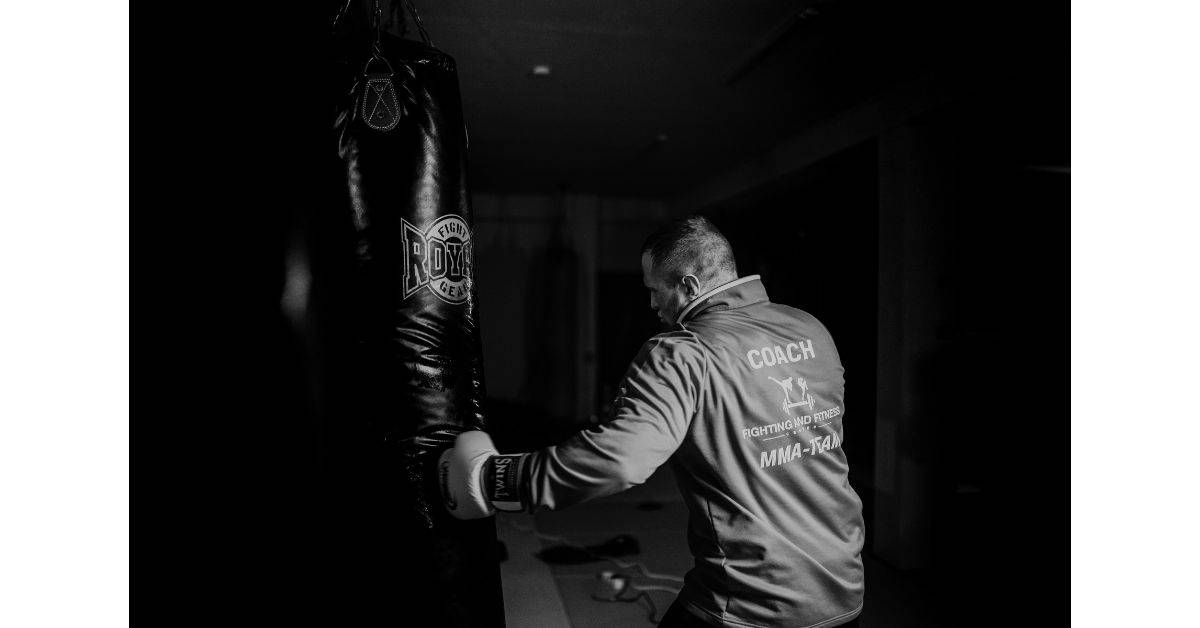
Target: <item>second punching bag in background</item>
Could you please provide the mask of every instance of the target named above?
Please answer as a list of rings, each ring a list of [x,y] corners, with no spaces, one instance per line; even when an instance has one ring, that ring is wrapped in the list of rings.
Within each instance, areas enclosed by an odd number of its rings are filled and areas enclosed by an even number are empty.
[[[359,564],[370,570],[375,594],[389,598],[369,600],[378,607],[371,619],[394,619],[400,625],[419,616],[443,626],[503,626],[494,519],[459,523],[442,512],[433,481],[433,465],[439,454],[463,430],[485,428],[483,375],[473,268],[472,217],[465,174],[467,142],[454,60],[431,45],[384,34],[377,46],[351,46],[343,67],[357,69],[354,85],[338,108],[335,127],[339,166],[343,171],[345,209],[353,223],[351,295],[352,380],[346,394],[354,399],[341,419],[366,425],[363,470],[366,499],[378,501],[363,529],[371,539],[358,539]],[[418,587],[398,582],[402,572]]]

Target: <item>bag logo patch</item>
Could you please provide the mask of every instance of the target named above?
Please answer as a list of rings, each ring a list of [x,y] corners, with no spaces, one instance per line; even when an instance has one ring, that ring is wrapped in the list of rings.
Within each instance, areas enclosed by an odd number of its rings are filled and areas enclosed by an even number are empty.
[[[402,218],[404,257],[404,298],[406,299],[426,287],[439,298],[451,304],[460,304],[466,301],[470,292],[473,269],[473,254],[470,229],[462,218],[455,215],[447,215],[437,219],[424,232]]]
[[[388,75],[372,75],[368,77],[365,94],[363,100],[362,114],[364,120],[369,127],[378,131],[388,131],[396,127],[401,117],[401,111],[390,74]]]

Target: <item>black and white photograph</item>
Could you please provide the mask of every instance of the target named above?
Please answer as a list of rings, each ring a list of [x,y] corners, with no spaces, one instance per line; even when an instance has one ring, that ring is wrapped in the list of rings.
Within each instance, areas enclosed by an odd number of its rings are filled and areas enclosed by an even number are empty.
[[[317,3],[23,7],[9,19],[5,216],[5,402],[0,447],[8,538],[0,549],[0,624],[15,626],[416,626],[540,628],[902,628],[1018,626],[1188,625],[1196,560],[1190,464],[1194,270],[1196,99],[1186,16],[1142,5],[853,0],[327,0]]]

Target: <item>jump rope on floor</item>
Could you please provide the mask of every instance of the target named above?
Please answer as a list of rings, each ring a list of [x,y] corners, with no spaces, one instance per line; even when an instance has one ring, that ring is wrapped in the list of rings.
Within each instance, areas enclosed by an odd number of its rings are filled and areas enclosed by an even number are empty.
[[[600,583],[599,588],[602,593],[593,593],[591,597],[597,601],[634,603],[641,599],[645,599],[650,608],[647,620],[656,625],[659,621],[657,607],[647,592],[652,591],[660,591],[678,595],[680,589],[667,586],[655,585],[634,585],[629,577],[621,574],[605,571],[596,575]],[[616,558],[595,553],[586,547],[561,536],[542,533],[532,527],[520,525],[505,518],[505,523],[514,529],[526,533],[531,533],[542,540],[555,542],[578,550],[597,559],[611,563],[623,569],[635,569],[647,578],[683,583],[684,579],[678,576],[652,572],[639,562],[633,561],[624,561]],[[634,593],[632,597],[625,595],[628,591]]]

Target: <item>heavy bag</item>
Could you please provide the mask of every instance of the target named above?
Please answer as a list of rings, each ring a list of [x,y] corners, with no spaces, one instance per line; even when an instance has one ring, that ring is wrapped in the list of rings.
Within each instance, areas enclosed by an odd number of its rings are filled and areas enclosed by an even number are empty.
[[[465,626],[504,626],[494,518],[461,522],[448,516],[441,505],[434,468],[438,457],[460,431],[487,428],[474,267],[472,215],[466,177],[467,138],[454,59],[432,46],[422,28],[423,43],[376,32],[376,44],[344,47],[340,67],[356,69],[337,107],[334,128],[343,208],[349,215],[353,235],[347,322],[353,343],[346,374],[347,419],[365,425],[359,490],[373,504],[353,527],[363,536],[352,543],[362,554],[353,564],[379,598],[362,600],[374,610],[356,609],[362,619],[407,622],[420,618],[418,625]]]

